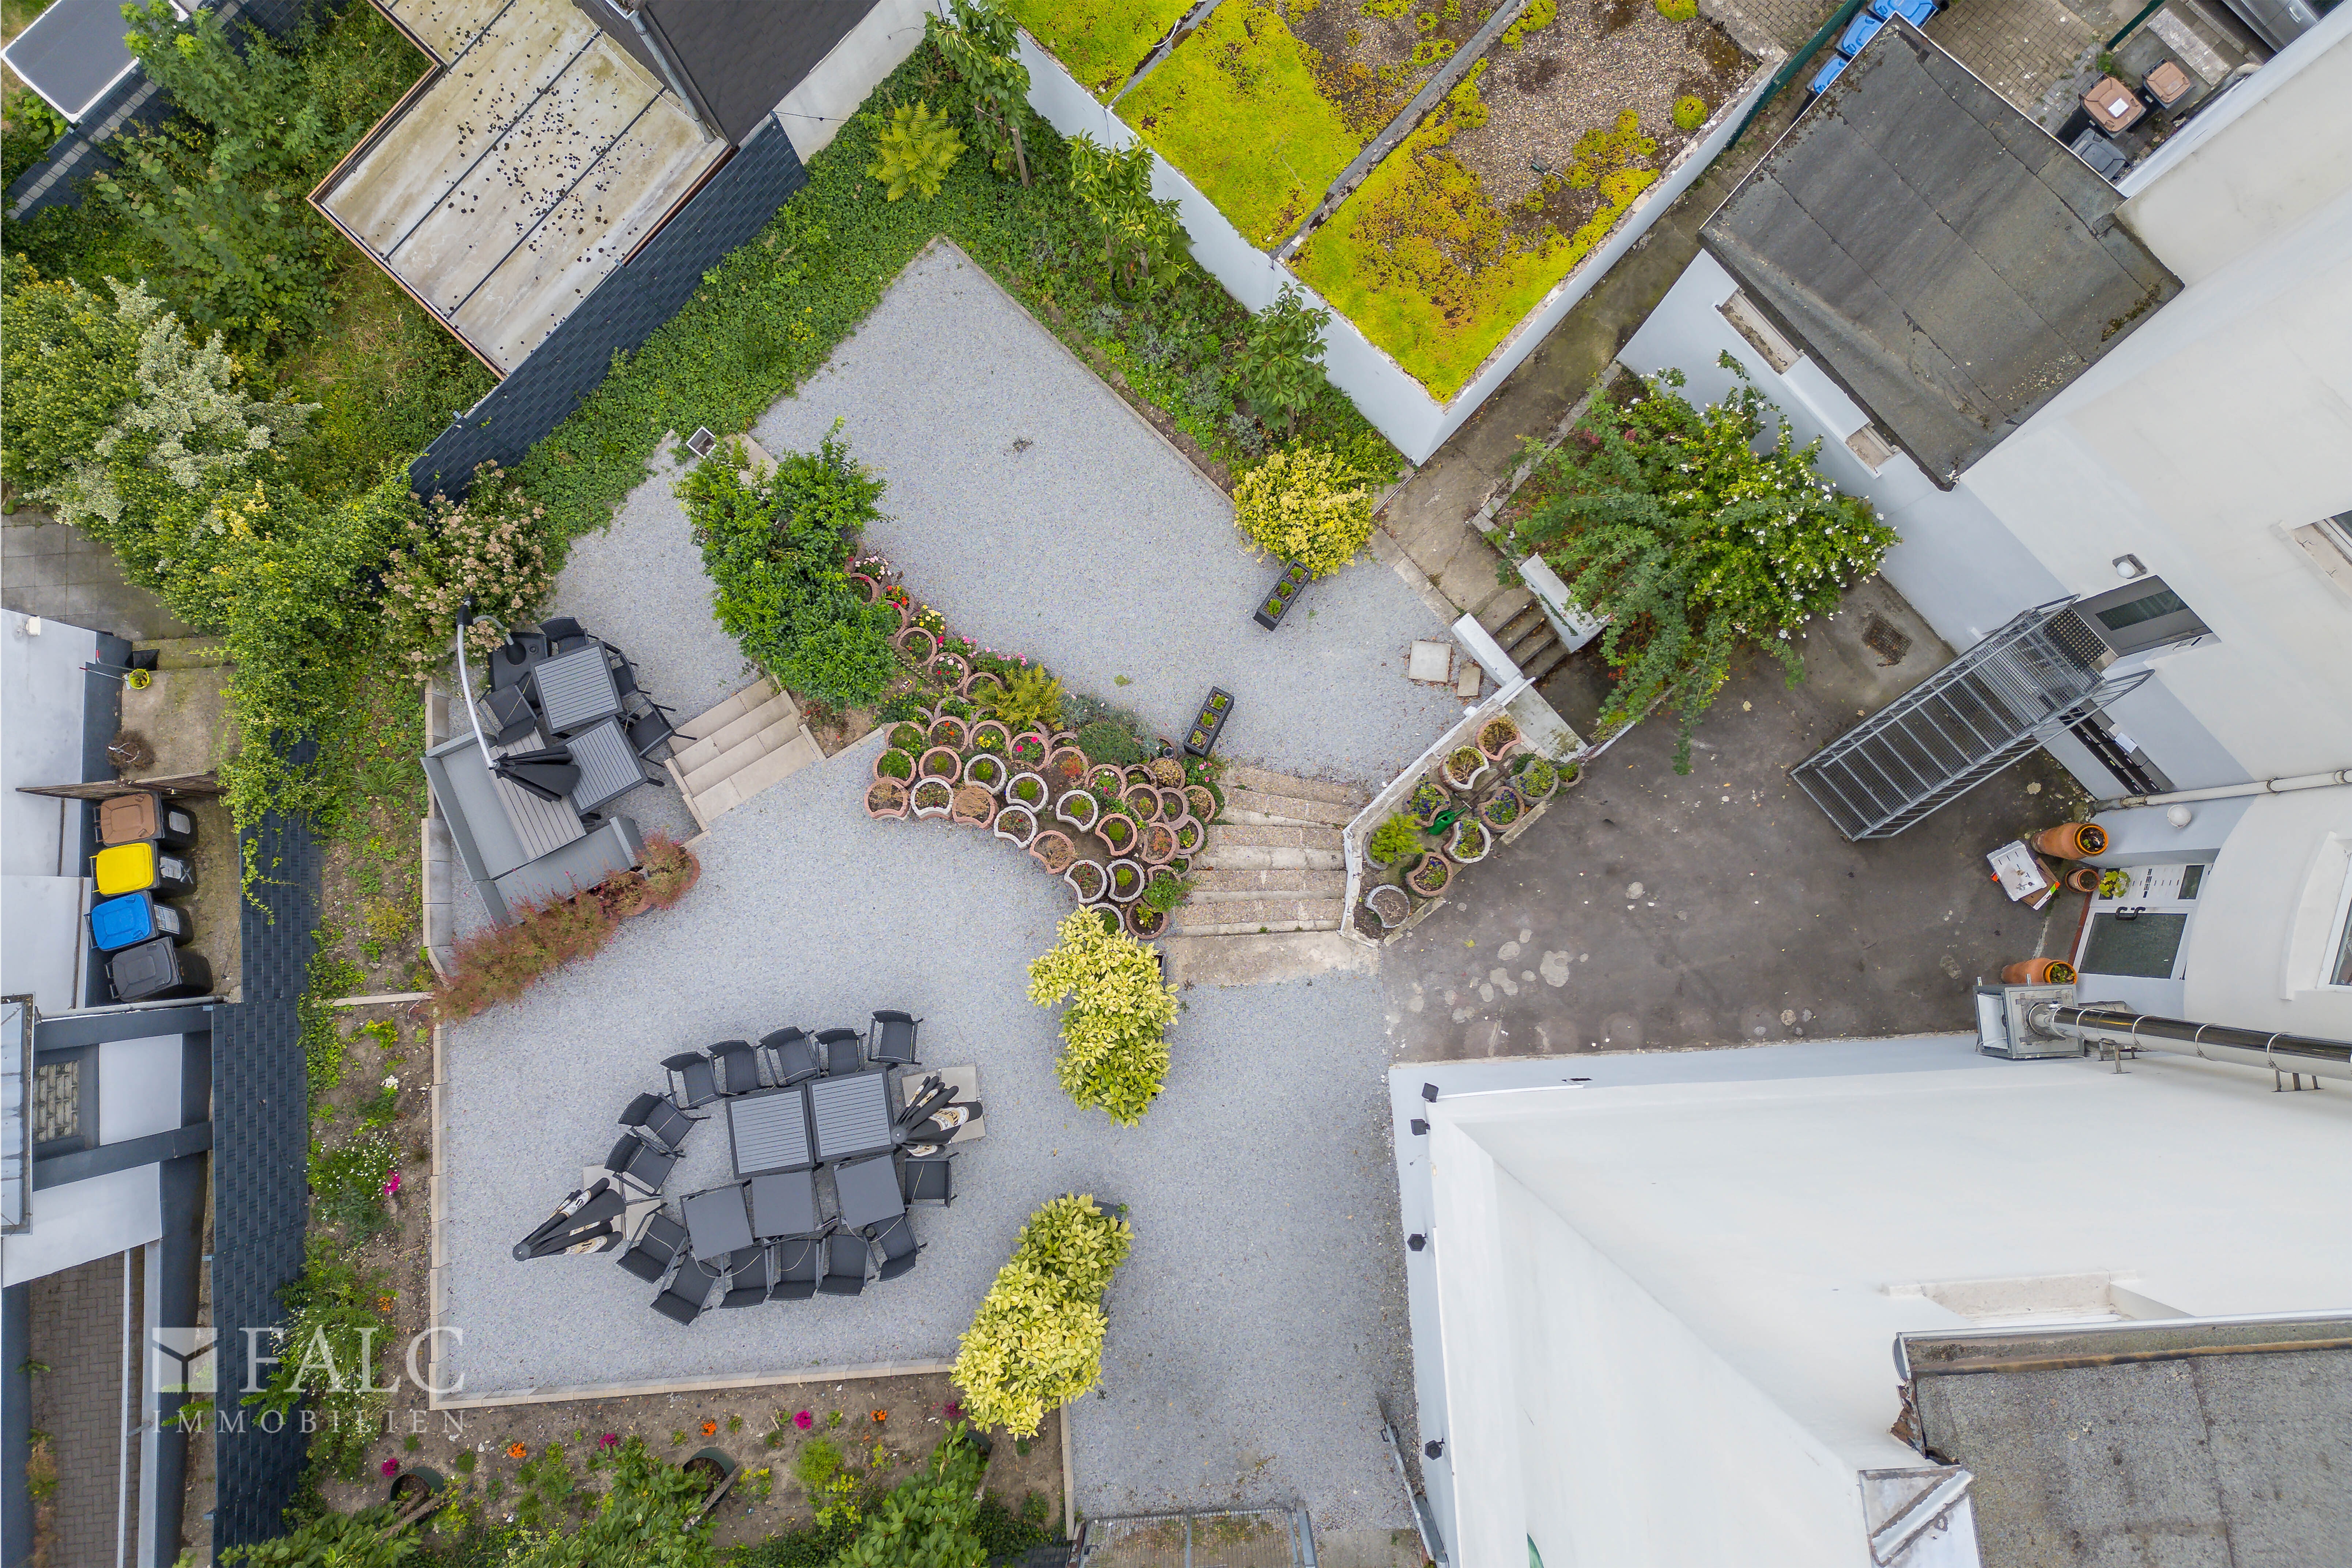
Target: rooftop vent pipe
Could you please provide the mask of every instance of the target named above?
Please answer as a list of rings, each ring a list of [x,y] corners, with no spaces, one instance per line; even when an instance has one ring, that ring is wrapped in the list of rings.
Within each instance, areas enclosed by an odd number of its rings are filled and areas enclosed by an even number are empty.
[[[2352,1043],[2140,1015],[2117,1006],[2043,1002],[2027,1007],[2024,1019],[2030,1028],[2047,1037],[2076,1038],[2092,1045],[2156,1051],[2271,1069],[2275,1073],[2304,1074],[2352,1081]]]

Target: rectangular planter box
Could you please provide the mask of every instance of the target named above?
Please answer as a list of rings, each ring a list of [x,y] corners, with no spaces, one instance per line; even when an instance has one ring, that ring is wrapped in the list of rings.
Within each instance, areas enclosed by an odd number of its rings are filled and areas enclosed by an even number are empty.
[[[1234,698],[1230,692],[1213,687],[1190,728],[1182,749],[1187,754],[1206,759],[1213,752],[1223,725],[1233,710]]]
[[[1308,579],[1307,570],[1300,563],[1289,563],[1255,611],[1254,618],[1258,625],[1270,631],[1276,628],[1286,613],[1301,595]]]

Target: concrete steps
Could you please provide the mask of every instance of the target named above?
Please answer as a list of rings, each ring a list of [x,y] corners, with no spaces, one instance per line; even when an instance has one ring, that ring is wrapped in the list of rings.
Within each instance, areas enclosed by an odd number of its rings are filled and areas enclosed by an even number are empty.
[[[1271,897],[1334,900],[1344,898],[1346,877],[1343,868],[1202,868],[1196,865],[1189,875],[1195,887],[1190,898],[1194,903],[1254,900]]]
[[[1339,930],[1344,903],[1340,899],[1268,897],[1202,900],[1196,895],[1173,911],[1169,930],[1179,937]]]
[[[1352,818],[1360,806],[1227,786],[1225,790],[1225,817],[1235,824],[1265,826],[1316,825],[1340,827]]]
[[[1188,952],[1203,973],[1255,973],[1266,967],[1261,957],[1220,953],[1216,942],[1255,942],[1277,933],[1337,933],[1343,914],[1346,880],[1341,829],[1369,801],[1369,792],[1351,785],[1300,778],[1235,763],[1223,776],[1226,820],[1209,827],[1190,875],[1196,888],[1171,919],[1170,937],[1189,943]],[[1260,979],[1286,978],[1292,964],[1278,961]],[[1227,979],[1218,984],[1251,984],[1251,979]]]
[[[707,828],[712,821],[801,768],[823,760],[823,752],[806,728],[793,699],[764,677],[712,709],[679,726],[678,734],[688,742],[675,750],[669,764],[698,822]]]
[[[1569,655],[1532,593],[1523,586],[1514,586],[1496,595],[1477,612],[1478,622],[1493,636],[1515,666],[1529,679],[1539,680]]]

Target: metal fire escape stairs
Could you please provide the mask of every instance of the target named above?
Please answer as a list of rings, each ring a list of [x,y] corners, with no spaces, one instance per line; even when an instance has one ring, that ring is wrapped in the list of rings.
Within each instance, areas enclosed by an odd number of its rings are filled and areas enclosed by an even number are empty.
[[[2049,738],[2124,696],[2151,677],[2146,669],[2110,679],[2103,673],[2116,655],[2088,620],[2074,612],[2071,597],[2023,611],[1923,682],[1792,768],[1791,775],[1850,841],[1888,837],[1903,831],[2021,758]]]

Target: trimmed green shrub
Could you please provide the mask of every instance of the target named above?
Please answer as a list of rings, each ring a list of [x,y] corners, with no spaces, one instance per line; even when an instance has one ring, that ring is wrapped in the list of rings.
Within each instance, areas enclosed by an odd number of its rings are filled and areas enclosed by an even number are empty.
[[[1705,100],[1695,95],[1683,95],[1675,101],[1672,110],[1673,122],[1681,130],[1687,132],[1698,130],[1707,119],[1708,109]]]
[[[878,136],[877,160],[866,169],[868,175],[884,184],[886,200],[896,202],[912,192],[927,201],[938,195],[947,174],[965,149],[960,134],[943,113],[935,115],[925,103],[898,106]]]
[[[1087,723],[1078,731],[1077,744],[1090,763],[1124,766],[1141,762],[1145,755],[1144,748],[1127,727],[1112,720],[1101,719]]]
[[[1417,825],[1410,818],[1402,815],[1391,815],[1372,833],[1366,849],[1373,859],[1384,865],[1394,865],[1421,849],[1423,835]]]
[[[1003,1426],[1017,1436],[1033,1436],[1048,1412],[1084,1394],[1098,1383],[1105,1327],[1101,1299],[1131,1245],[1132,1229],[1125,1221],[1100,1213],[1087,1195],[1067,1194],[1049,1202],[1032,1215],[962,1337],[952,1373],[972,1421],[981,1426]],[[1083,910],[1071,918],[1097,925]]]
[[[1150,949],[1124,933],[1108,931],[1083,909],[1064,921],[1055,947],[1029,964],[1029,998],[1041,1007],[1069,1002],[1062,1018],[1063,1050],[1055,1063],[1057,1079],[1076,1105],[1101,1109],[1121,1126],[1138,1123],[1161,1087],[1171,1061],[1164,1034],[1178,1013],[1175,991],[1161,982],[1159,964]]]
[[[1316,577],[1329,576],[1349,563],[1368,541],[1373,525],[1370,493],[1358,475],[1328,448],[1304,444],[1272,454],[1264,464],[1242,476],[1234,491],[1236,524],[1253,546],[1279,559],[1298,561]]]

